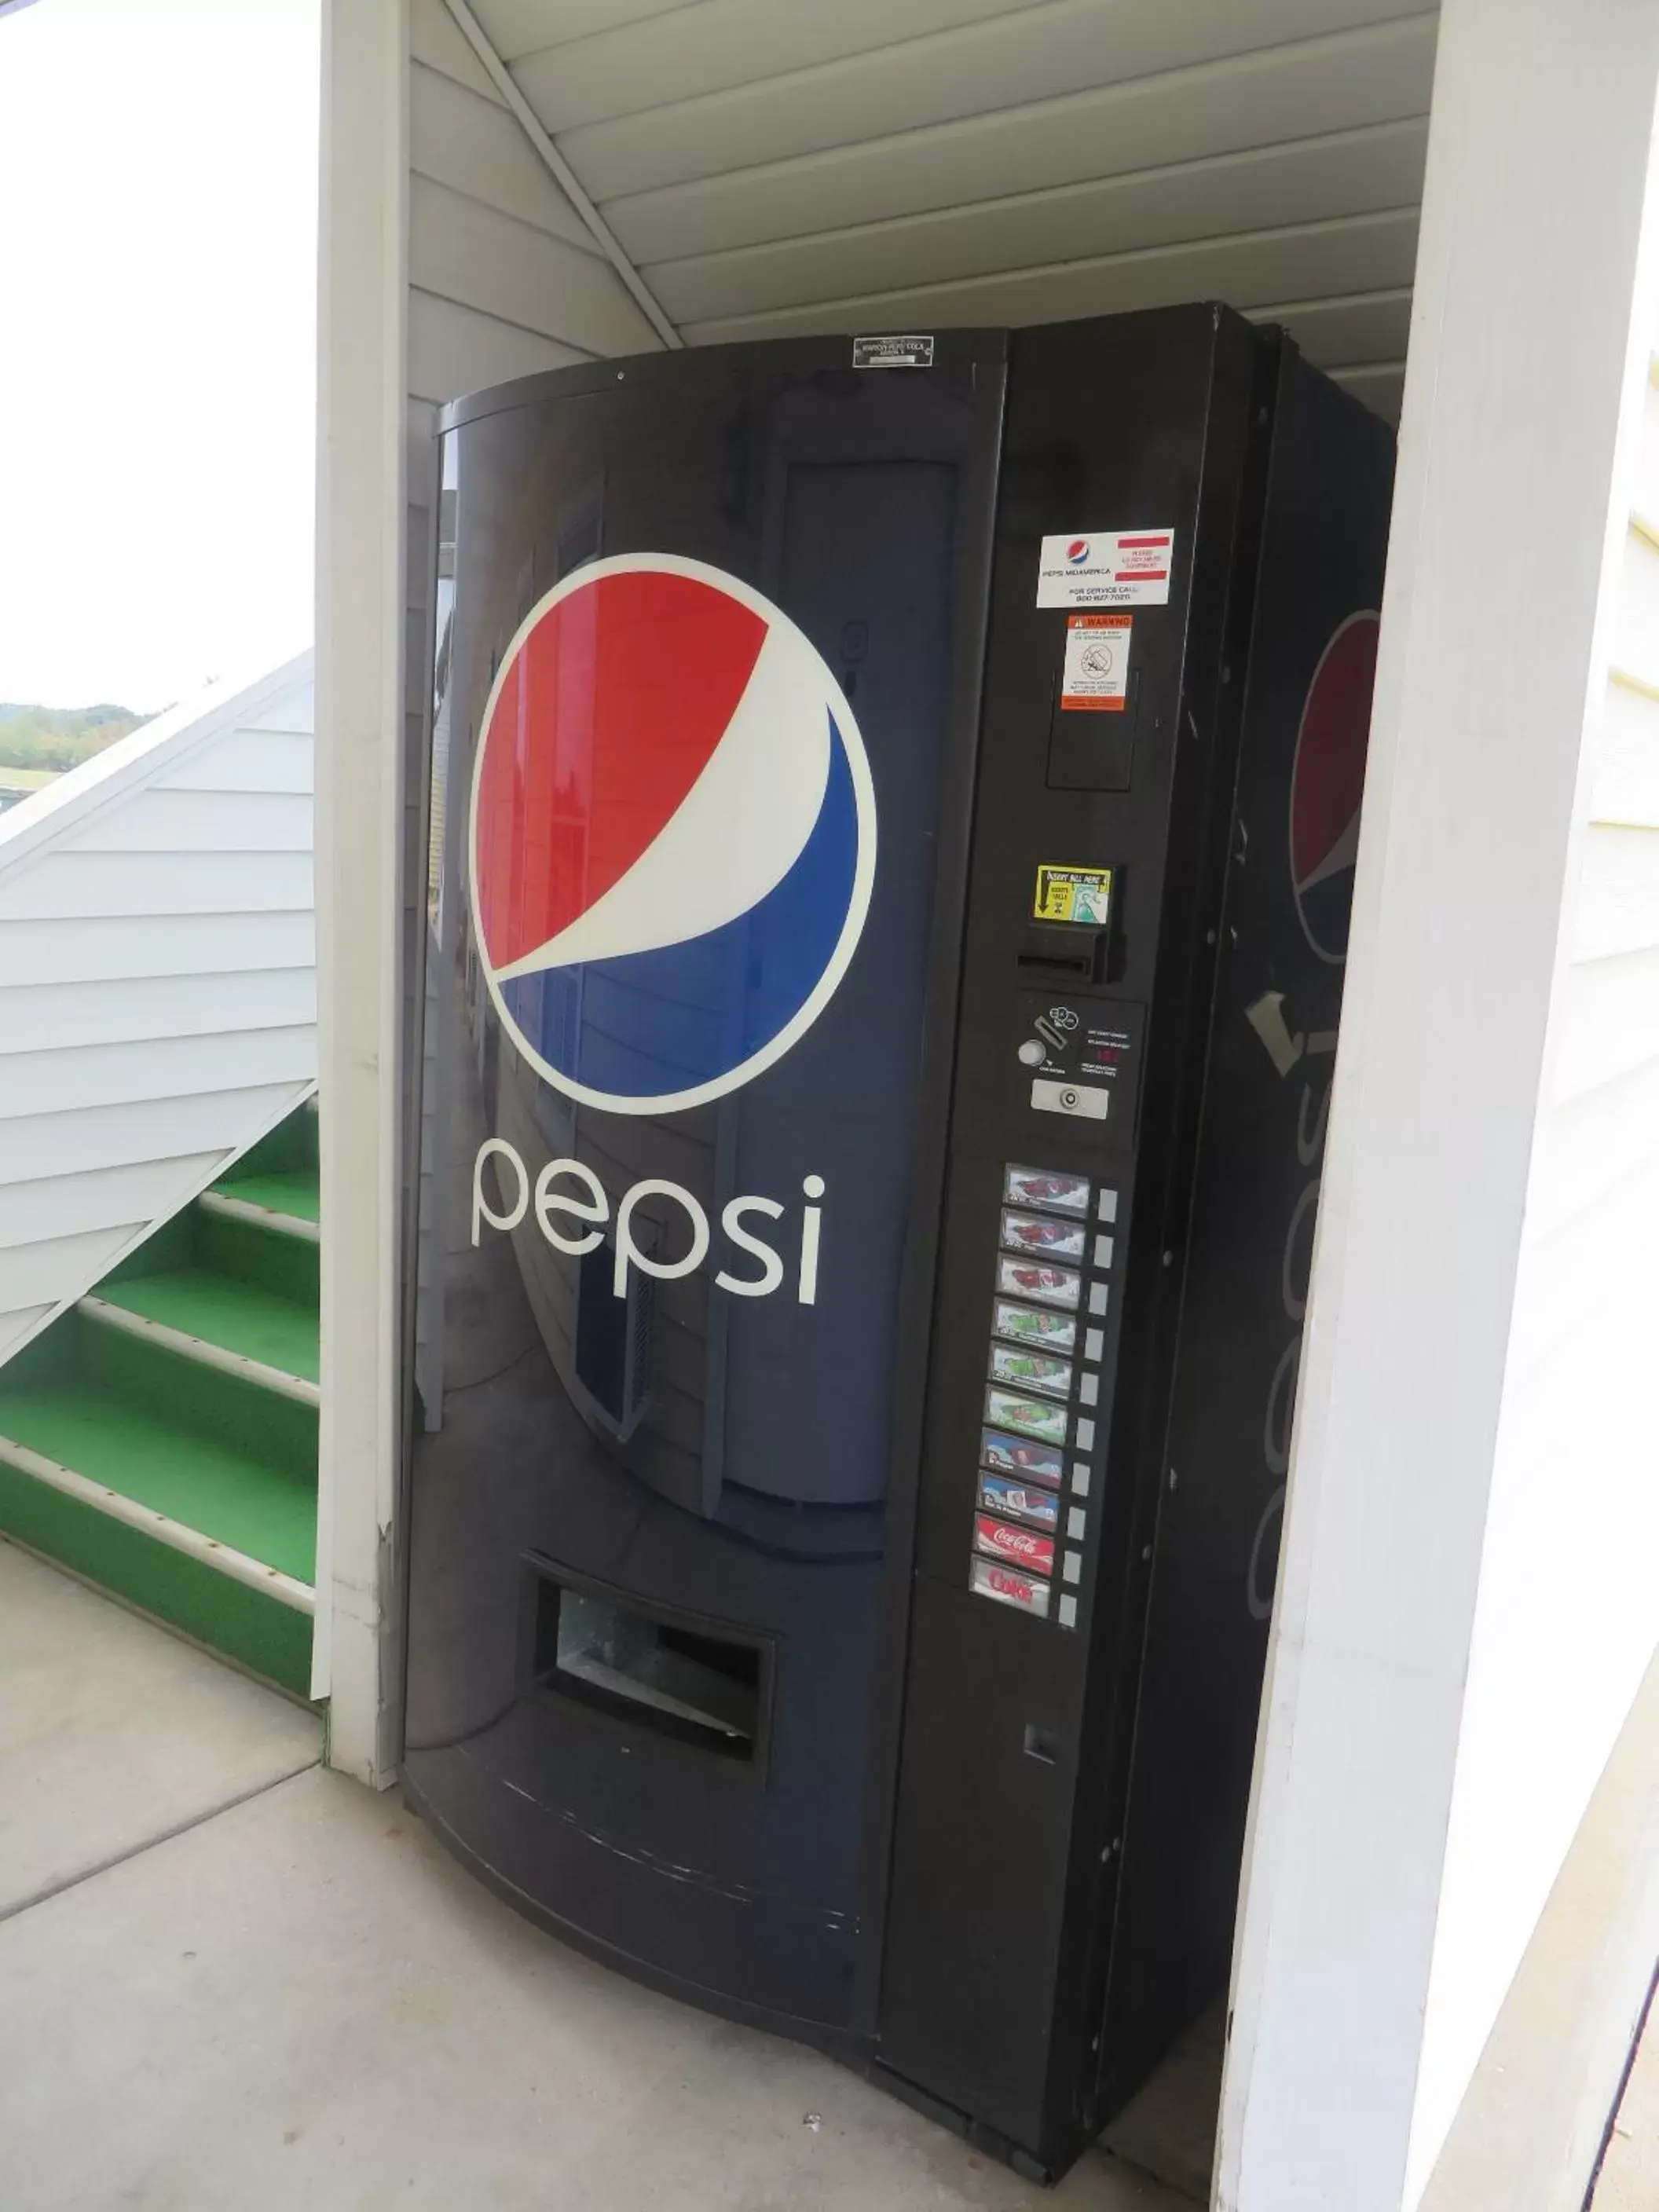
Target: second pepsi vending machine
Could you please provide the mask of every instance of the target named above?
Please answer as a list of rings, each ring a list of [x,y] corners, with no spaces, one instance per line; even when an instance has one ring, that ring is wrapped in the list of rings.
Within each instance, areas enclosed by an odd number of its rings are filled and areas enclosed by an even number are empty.
[[[1208,305],[1047,328],[732,346],[553,372],[447,410],[423,974],[410,1040],[405,1789],[440,1835],[503,1895],[582,1948],[677,1996],[826,2046],[1033,2173],[1059,2172],[1226,1977],[1345,946],[1392,462],[1388,431],[1268,332]]]

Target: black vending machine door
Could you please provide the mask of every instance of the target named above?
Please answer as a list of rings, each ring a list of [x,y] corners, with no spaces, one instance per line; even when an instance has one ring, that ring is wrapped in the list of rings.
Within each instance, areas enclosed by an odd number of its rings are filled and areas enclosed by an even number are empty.
[[[1099,2123],[1096,2071],[1121,1815],[1115,1801],[1133,1736],[1142,1626],[1155,1548],[1158,1462],[1180,1312],[1182,1223],[1195,1145],[1277,348],[1232,313],[1202,305],[1015,333],[1011,358],[957,1065],[949,1135],[947,1223],[931,1364],[878,2062],[893,2085],[1036,2172],[1063,2170]]]
[[[1376,652],[1395,449],[1390,428],[1286,346],[1277,389],[1197,1159],[1185,1248],[1181,1322],[1134,1726],[1111,1910],[1110,1964],[1098,2066],[1100,2109],[1115,2110],[1227,1978],[1235,1921],[1340,1016]]]
[[[1389,429],[1299,358],[1288,338],[1218,308],[1187,307],[1015,333],[1011,353],[957,1060],[908,1650],[877,2069],[898,2090],[1033,2172],[1056,2175],[1227,1983],[1352,883],[1392,466]]]
[[[560,372],[457,404],[446,420],[423,984],[415,1008],[420,1111],[411,1226],[405,1785],[441,1836],[514,1902],[607,1960],[695,2000],[832,2044],[869,2032],[859,1906],[890,1474],[916,1447],[951,1039],[1003,372],[1000,336],[941,337],[930,365],[856,369],[846,340],[725,349]]]

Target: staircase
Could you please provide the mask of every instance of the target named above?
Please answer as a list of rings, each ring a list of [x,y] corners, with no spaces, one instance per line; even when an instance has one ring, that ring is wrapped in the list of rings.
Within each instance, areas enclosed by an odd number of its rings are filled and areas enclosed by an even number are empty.
[[[319,1329],[318,1175],[314,1098],[269,1134],[0,1370],[0,1530],[301,1696],[309,1692],[317,1507]]]

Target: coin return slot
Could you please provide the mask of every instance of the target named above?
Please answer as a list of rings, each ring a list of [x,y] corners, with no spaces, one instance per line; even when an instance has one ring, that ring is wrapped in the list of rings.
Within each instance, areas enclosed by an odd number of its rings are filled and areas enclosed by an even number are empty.
[[[711,1634],[705,1626],[633,1609],[606,1595],[564,1584],[538,1571],[536,1577],[532,1668],[538,1686],[735,1760],[757,1762],[769,1686],[769,1654],[763,1644]]]

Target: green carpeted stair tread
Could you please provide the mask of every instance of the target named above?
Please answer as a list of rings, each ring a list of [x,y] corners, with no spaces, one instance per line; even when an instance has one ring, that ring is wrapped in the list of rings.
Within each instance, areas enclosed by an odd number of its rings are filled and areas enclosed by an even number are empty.
[[[7,1438],[308,1585],[314,1578],[316,1500],[314,1487],[208,1436],[169,1424],[154,1413],[72,1376],[56,1383],[0,1393],[0,1458]]]
[[[22,1474],[0,1458],[0,1530],[82,1577],[301,1696],[310,1694],[312,1616],[227,1574],[220,1566],[176,1549],[29,1474]]]
[[[101,1284],[94,1296],[133,1314],[314,1383],[319,1376],[319,1337],[317,1310],[254,1282],[203,1267],[187,1266]]]
[[[308,1102],[251,1147],[216,1186],[235,1206],[187,1205],[0,1372],[0,1530],[304,1697],[309,1692],[313,1622],[296,1590],[258,1570],[309,1588],[315,1583],[319,1244],[317,1118]],[[42,1459],[70,1471],[77,1481],[54,1479]],[[101,1305],[156,1327],[132,1328]],[[249,1571],[226,1557],[234,1552],[259,1564]],[[160,1534],[150,1513],[179,1525]]]
[[[260,1173],[235,1173],[216,1182],[212,1188],[224,1196],[282,1215],[286,1215],[314,1224],[319,1221],[319,1179],[315,1170],[301,1168]]]

